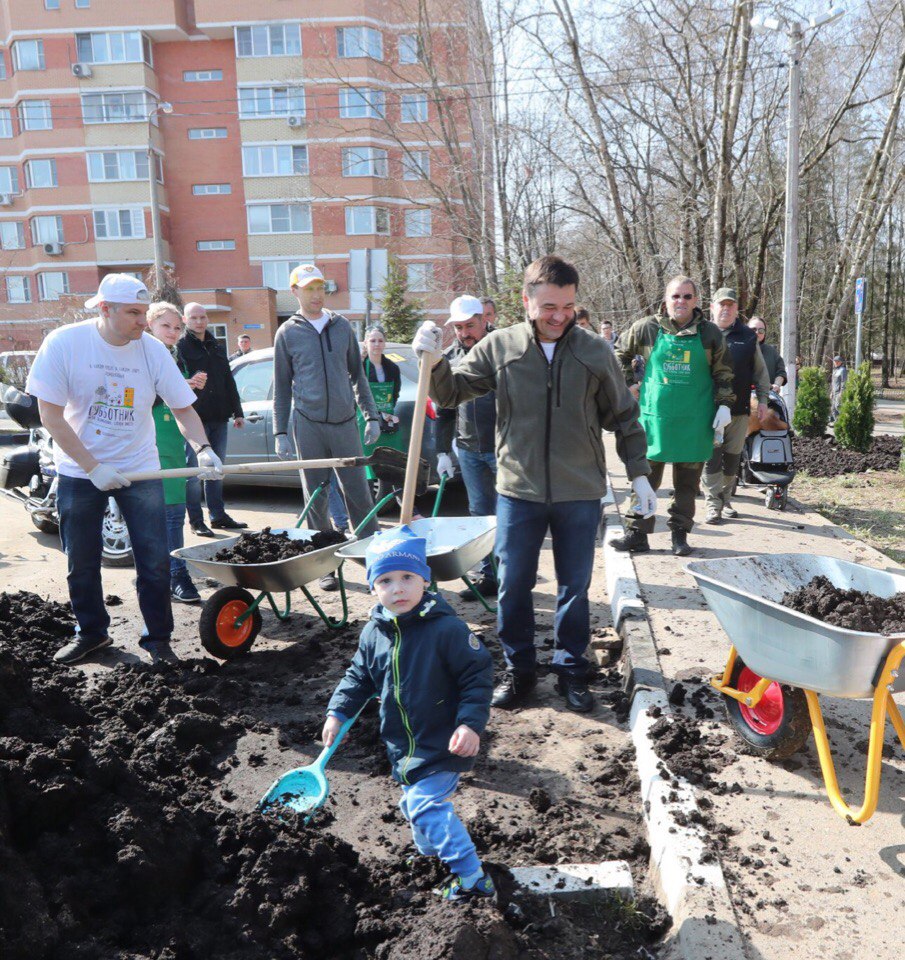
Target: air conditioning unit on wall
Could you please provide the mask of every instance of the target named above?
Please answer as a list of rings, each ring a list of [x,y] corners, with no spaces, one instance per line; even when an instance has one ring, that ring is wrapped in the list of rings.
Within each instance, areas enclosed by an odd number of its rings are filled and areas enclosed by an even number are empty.
[[[53,256],[60,256],[63,252],[63,245],[58,242],[47,242],[43,244],[43,250],[46,255]]]
[[[298,128],[302,126],[304,121],[304,117],[293,115],[288,117],[288,126],[292,128]]]
[[[75,77],[84,78],[92,77],[93,73],[92,69],[89,64],[81,62],[76,62],[71,65],[71,72]]]
[[[338,284],[336,280],[326,279],[325,282],[325,289],[326,293],[332,294],[338,292]]]

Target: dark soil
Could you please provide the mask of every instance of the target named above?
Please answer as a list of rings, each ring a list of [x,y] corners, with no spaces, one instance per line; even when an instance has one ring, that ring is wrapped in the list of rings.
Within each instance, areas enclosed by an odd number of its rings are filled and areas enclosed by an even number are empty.
[[[839,446],[834,437],[808,438],[797,436],[793,438],[793,453],[796,469],[815,477],[830,477],[842,474],[861,473],[871,470],[877,471],[898,470],[902,451],[902,438],[890,435],[875,436],[871,449],[866,453],[846,449]]]
[[[239,739],[270,731],[278,715],[281,742],[308,741],[322,720],[324,702],[355,644],[357,630],[312,636],[307,641],[224,664],[202,659],[152,667],[122,664],[94,677],[52,664],[52,655],[74,628],[68,607],[23,593],[0,596],[0,954],[6,960],[284,960],[523,960],[639,957],[664,931],[664,918],[658,908],[558,906],[553,917],[547,901],[514,892],[507,871],[492,864],[517,849],[548,848],[566,852],[568,833],[592,819],[590,810],[574,810],[566,800],[536,794],[545,811],[522,823],[503,825],[490,809],[468,825],[499,886],[500,904],[442,905],[430,891],[443,880],[443,868],[433,859],[409,867],[402,855],[367,859],[329,830],[330,813],[307,827],[295,816],[268,816],[226,807],[224,781],[240,763],[235,751]],[[369,778],[380,777],[387,766],[373,714],[365,716],[349,737],[348,754]],[[631,779],[631,756],[593,759],[589,748],[588,773],[601,780],[600,795],[617,798]],[[403,848],[401,825],[375,815],[371,832]]]
[[[291,558],[308,553],[336,544],[344,543],[346,539],[344,535],[335,531],[319,531],[307,540],[291,539],[285,531],[273,534],[270,527],[265,527],[261,532],[244,533],[234,545],[220,550],[214,556],[214,561],[238,564],[255,564],[270,563]]]
[[[888,635],[905,631],[905,592],[897,594],[887,599],[853,589],[841,589],[836,587],[824,576],[817,576],[804,586],[784,594],[781,600],[783,605],[829,624],[857,631],[880,633]]]

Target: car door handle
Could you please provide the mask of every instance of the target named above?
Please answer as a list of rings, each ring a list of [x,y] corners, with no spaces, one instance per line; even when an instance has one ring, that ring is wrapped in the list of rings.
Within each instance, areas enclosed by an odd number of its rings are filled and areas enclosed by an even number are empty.
[[[253,413],[245,417],[245,420],[250,423],[256,423],[264,419],[264,418],[261,414]]]

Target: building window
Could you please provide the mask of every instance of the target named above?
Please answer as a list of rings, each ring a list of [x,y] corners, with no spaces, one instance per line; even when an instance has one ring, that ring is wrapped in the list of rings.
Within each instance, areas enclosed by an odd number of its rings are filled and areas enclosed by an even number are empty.
[[[227,139],[227,128],[214,127],[212,128],[192,128],[188,130],[188,138],[196,140],[211,139]]]
[[[83,117],[85,124],[146,121],[150,110],[150,105],[144,91],[126,91],[122,92],[114,92],[83,94],[81,98]]]
[[[147,152],[143,150],[94,151],[87,154],[89,182],[110,182],[143,181],[148,180],[148,159]],[[161,158],[155,153],[156,180],[163,183]]]
[[[4,80],[7,79],[7,70],[5,58],[4,54],[2,49],[0,49],[0,80]]]
[[[422,61],[422,48],[420,36],[415,34],[401,34],[398,39],[398,55],[400,64],[416,64]]]
[[[389,235],[389,212],[386,208],[371,206],[358,206],[354,207],[345,207],[346,235],[368,235],[372,234]]]
[[[406,265],[408,289],[413,292],[427,292],[431,289],[433,282],[433,264],[427,263],[410,263]]]
[[[6,250],[21,249],[25,248],[24,223],[19,221],[0,221],[0,249]]]
[[[277,117],[294,115],[305,116],[305,96],[303,88],[293,87],[268,87],[239,87],[239,113],[241,118]]]
[[[232,251],[236,249],[236,244],[235,240],[205,240],[196,242],[196,248],[199,252],[222,251]]]
[[[237,58],[301,55],[300,29],[298,24],[276,24],[245,27],[237,27],[235,31],[236,40]]]
[[[11,114],[11,110],[7,108],[0,109],[0,138],[12,138],[13,132]]]
[[[307,146],[298,145],[254,145],[242,147],[244,177],[307,175],[309,171]]]
[[[193,195],[199,196],[216,195],[227,195],[232,193],[232,189],[231,184],[224,183],[218,184],[195,184],[192,188]]]
[[[149,39],[138,31],[122,32],[76,33],[77,56],[80,62],[99,64],[144,62],[151,65],[151,45]]]
[[[344,87],[339,90],[340,117],[345,118],[372,118],[379,119],[385,117],[385,95],[383,91],[366,88],[356,88]]]
[[[429,151],[418,150],[404,153],[402,158],[403,164],[403,179],[408,181],[426,179],[430,179],[430,155]]]
[[[383,49],[382,36],[379,30],[369,27],[346,27],[336,29],[337,41],[337,54],[339,58],[357,58],[366,57],[377,60],[383,60]]]
[[[54,272],[43,272],[38,274],[38,287],[40,299],[45,301],[58,300],[61,294],[69,294],[69,285],[68,274],[64,272],[52,271]]]
[[[43,130],[52,129],[51,109],[49,100],[24,100],[19,103],[17,108],[20,127],[22,131]]]
[[[95,237],[100,240],[109,239],[140,239],[146,237],[144,214],[143,209],[138,208],[119,209],[94,211],[94,219]]]
[[[0,194],[17,194],[19,191],[19,186],[18,171],[16,167],[8,166],[0,166]]]
[[[57,187],[56,159],[34,159],[25,162],[26,185],[32,189]]]
[[[90,9],[90,0],[75,0],[75,9]]]
[[[408,237],[427,237],[431,236],[432,230],[432,211],[429,209],[411,209],[405,211],[405,235]]]
[[[428,118],[428,108],[426,94],[401,94],[401,114],[400,118],[402,123],[426,122]]]
[[[366,176],[384,178],[388,177],[388,155],[386,150],[370,147],[352,147],[342,149],[342,162],[343,176],[352,177]]]
[[[24,276],[6,276],[6,283],[7,299],[9,303],[31,303],[31,292],[28,277]]]
[[[14,66],[17,71],[45,70],[45,64],[43,40],[36,39],[34,40],[18,40],[12,45]]]
[[[205,82],[222,81],[223,77],[223,72],[219,69],[210,69],[212,70],[194,71],[183,71],[183,82]]]
[[[256,204],[247,206],[248,233],[253,234],[300,233],[312,233],[311,214],[311,207],[309,203],[297,204]]]
[[[279,291],[290,290],[290,273],[298,264],[297,260],[275,260],[262,262],[263,285]]]
[[[32,239],[32,244],[36,246],[46,243],[64,243],[63,226],[62,216],[40,216],[31,218],[30,227]]]
[[[60,0],[44,0],[44,6],[46,10],[60,10]]]

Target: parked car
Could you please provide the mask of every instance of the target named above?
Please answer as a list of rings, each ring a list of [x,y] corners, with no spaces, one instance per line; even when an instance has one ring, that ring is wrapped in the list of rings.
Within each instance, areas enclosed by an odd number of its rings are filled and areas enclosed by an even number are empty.
[[[273,433],[273,348],[267,348],[253,351],[233,361],[232,368],[245,415],[245,428],[230,430],[226,463],[255,462],[277,462]],[[419,365],[409,344],[387,343],[385,355],[399,365],[402,376],[402,385],[396,413],[400,420],[399,428],[406,445],[410,436]],[[294,471],[225,477],[228,483],[289,487],[301,486],[299,474]],[[433,402],[428,398],[421,455],[430,465],[432,482],[438,482],[436,471],[436,412]],[[375,481],[373,485],[375,498],[383,497],[390,490]]]

